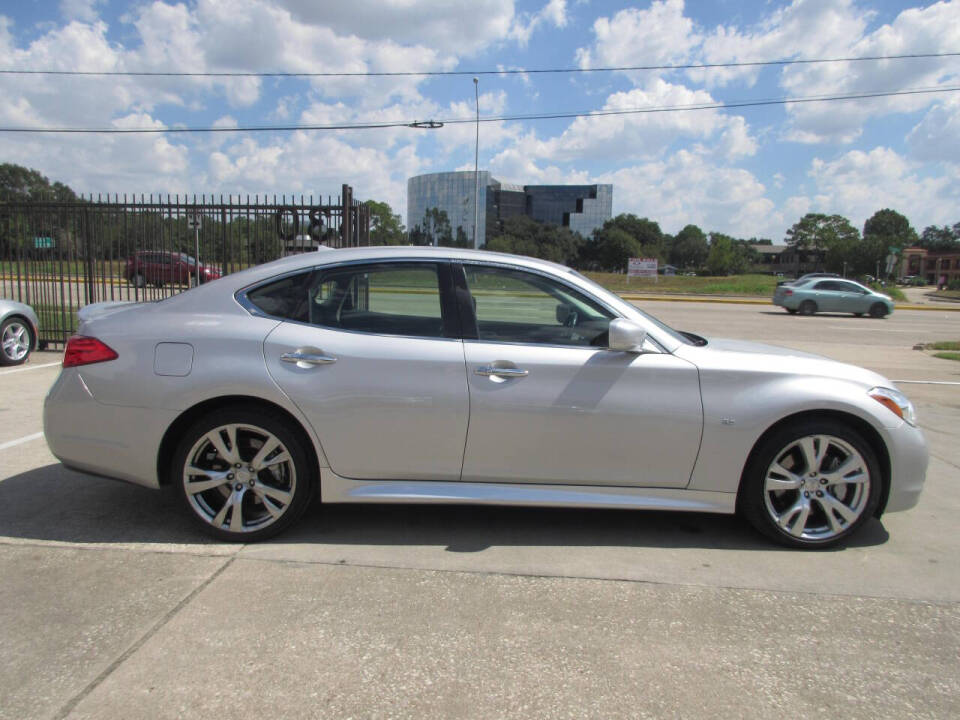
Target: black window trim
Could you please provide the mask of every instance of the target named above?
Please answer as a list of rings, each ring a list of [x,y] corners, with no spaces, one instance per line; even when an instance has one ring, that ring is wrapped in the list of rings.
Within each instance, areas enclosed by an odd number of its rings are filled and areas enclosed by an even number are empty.
[[[253,316],[335,332],[340,332],[370,336],[398,337],[442,341],[461,341],[461,323],[457,310],[451,261],[447,259],[408,257],[410,258],[392,258],[384,260],[368,259],[347,261],[301,268],[267,278],[246,286],[235,292],[234,299],[245,310]],[[408,265],[435,266],[437,273],[440,304],[444,335],[440,336],[422,336],[392,333],[379,333],[330,327],[269,314],[258,307],[247,297],[248,293],[275,282],[298,275],[305,275],[304,284],[309,284],[317,274],[324,274],[341,269],[364,267],[392,267],[399,264]]]

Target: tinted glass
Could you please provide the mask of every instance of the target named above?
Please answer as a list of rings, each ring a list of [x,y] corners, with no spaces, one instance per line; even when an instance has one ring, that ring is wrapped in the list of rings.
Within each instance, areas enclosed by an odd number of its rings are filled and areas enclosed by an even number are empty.
[[[270,316],[306,322],[309,316],[309,302],[310,298],[307,281],[311,273],[309,271],[286,277],[259,287],[248,292],[246,297],[255,306]]]
[[[608,337],[607,333],[612,314],[584,295],[566,286],[539,275],[501,268],[464,265],[467,283],[475,305],[478,338],[485,341],[584,346],[606,346]]]
[[[310,289],[309,322],[326,327],[362,332],[423,337],[443,337],[444,333],[437,266],[433,264],[403,264],[339,268],[318,274]]]

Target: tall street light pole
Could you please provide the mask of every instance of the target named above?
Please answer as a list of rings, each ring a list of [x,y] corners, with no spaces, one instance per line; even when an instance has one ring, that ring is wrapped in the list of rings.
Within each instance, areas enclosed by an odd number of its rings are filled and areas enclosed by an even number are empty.
[[[473,80],[475,87],[476,113],[476,134],[475,157],[475,199],[474,197],[475,213],[473,240],[475,249],[479,249],[478,234],[478,227],[479,205],[478,206],[479,190],[478,155],[479,147],[479,106],[478,83],[478,77],[474,77]]]

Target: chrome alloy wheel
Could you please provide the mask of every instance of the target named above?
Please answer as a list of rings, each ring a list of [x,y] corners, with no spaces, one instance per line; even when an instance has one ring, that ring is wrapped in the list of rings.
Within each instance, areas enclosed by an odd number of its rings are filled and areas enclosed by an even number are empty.
[[[872,488],[869,465],[864,458],[850,443],[832,435],[809,435],[792,441],[776,454],[764,476],[764,502],[769,516],[781,531],[797,539],[821,541],[836,537],[850,527],[860,518],[868,504]]]
[[[5,326],[2,336],[2,351],[4,355],[10,362],[17,363],[21,362],[29,352],[31,340],[29,331],[23,323],[14,320]]]
[[[182,473],[182,482],[189,505],[206,522],[215,528],[234,533],[262,530],[282,518],[293,500],[296,489],[297,476],[293,459],[284,444],[270,432],[251,424],[227,424],[211,430],[199,438],[189,451]]]

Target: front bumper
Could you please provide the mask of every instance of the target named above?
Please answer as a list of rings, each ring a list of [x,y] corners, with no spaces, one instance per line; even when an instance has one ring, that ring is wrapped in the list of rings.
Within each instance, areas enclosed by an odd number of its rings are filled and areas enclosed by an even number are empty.
[[[920,429],[903,422],[899,427],[885,431],[891,467],[890,489],[885,512],[895,512],[907,510],[916,505],[923,487],[929,458],[925,437]]]
[[[158,451],[164,434],[177,415],[175,411],[108,405],[97,402],[83,380],[80,367],[63,369],[45,399],[43,415],[44,433],[51,452],[65,465],[73,469],[154,488],[159,487],[157,472]]]

